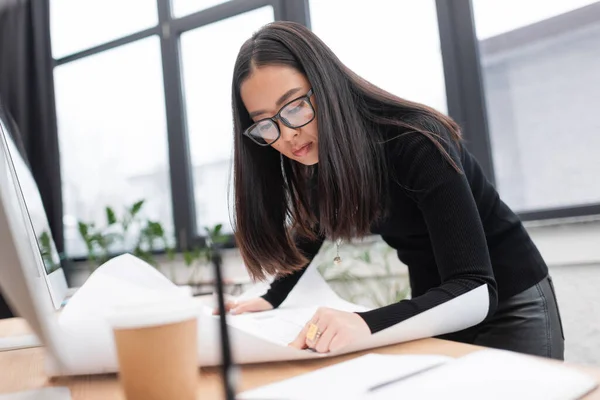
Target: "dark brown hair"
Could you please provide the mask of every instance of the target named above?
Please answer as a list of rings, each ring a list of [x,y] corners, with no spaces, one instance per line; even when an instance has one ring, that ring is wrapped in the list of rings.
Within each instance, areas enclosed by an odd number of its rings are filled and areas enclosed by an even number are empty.
[[[409,132],[418,132],[431,139],[456,170],[461,170],[443,147],[443,137],[429,127],[437,125],[449,133],[444,136],[460,141],[459,128],[451,119],[428,107],[399,98],[371,84],[350,71],[319,38],[304,26],[290,22],[274,22],[263,27],[241,46],[235,65],[232,88],[234,131],[234,155],[235,239],[251,276],[262,280],[266,275],[285,274],[303,267],[308,261],[295,245],[296,234],[309,239],[317,235],[335,239],[349,239],[368,234],[373,223],[386,213],[388,172],[384,144],[392,139],[384,133],[395,127],[396,136]],[[294,68],[305,75],[314,90],[317,108],[319,162],[318,167],[308,167],[288,159],[271,147],[259,147],[241,133],[253,123],[240,97],[240,86],[252,73],[253,69],[266,65],[280,65]],[[312,198],[310,185],[314,182],[318,194],[317,199]]]

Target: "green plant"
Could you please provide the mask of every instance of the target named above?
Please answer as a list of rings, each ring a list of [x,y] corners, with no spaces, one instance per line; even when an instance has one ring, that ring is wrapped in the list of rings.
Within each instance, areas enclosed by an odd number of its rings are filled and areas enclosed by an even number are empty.
[[[152,265],[158,266],[155,254],[159,248],[165,250],[168,261],[174,261],[176,254],[171,239],[160,222],[142,218],[142,212],[145,202],[140,200],[125,208],[120,217],[114,209],[109,206],[105,207],[105,225],[99,228],[96,224],[78,221],[79,233],[88,251],[88,260],[94,269],[112,257],[124,252],[129,252]],[[182,252],[183,262],[191,271],[187,283],[192,284],[200,280],[205,267],[210,263],[212,256],[212,244],[225,244],[229,238],[223,233],[223,224],[218,224],[212,227],[205,227],[206,239],[204,244]],[[175,281],[174,264],[170,263],[171,280]]]
[[[79,233],[85,244],[88,251],[88,259],[93,264],[100,264],[108,259],[109,248],[115,237],[111,234],[106,234],[100,229],[96,228],[95,223],[86,223],[79,220],[78,225]]]
[[[202,246],[197,246],[189,250],[183,252],[183,257],[185,265],[192,270],[188,279],[188,283],[191,284],[201,279],[202,272],[208,264],[210,264],[212,257],[212,244],[224,245],[228,240],[227,236],[222,233],[223,224],[218,224],[212,227],[204,227],[206,234],[205,244]]]
[[[160,223],[155,221],[147,220],[141,230],[137,244],[134,250],[134,255],[145,260],[151,264],[156,265],[156,261],[154,257],[154,251],[155,253],[157,243],[165,250],[168,260],[173,261],[175,257],[175,250],[171,247],[166,235],[164,229]]]
[[[173,260],[176,255],[162,225],[158,222],[141,218],[141,214],[145,201],[140,200],[125,208],[120,219],[112,206],[105,207],[106,226],[99,228],[93,223],[79,221],[78,226],[80,235],[85,244],[88,251],[88,259],[94,268],[108,260],[115,253],[130,251],[135,255],[153,265],[157,265],[154,255],[157,245],[163,246],[169,260]]]
[[[60,259],[53,246],[50,235],[48,231],[44,231],[39,235],[38,242],[39,246],[41,255],[47,274],[49,274],[55,271],[61,267]]]

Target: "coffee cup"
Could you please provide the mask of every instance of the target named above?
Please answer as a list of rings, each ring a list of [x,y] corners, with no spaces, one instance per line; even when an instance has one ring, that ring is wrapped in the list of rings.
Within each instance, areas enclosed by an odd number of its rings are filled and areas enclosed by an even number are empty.
[[[109,322],[112,327],[119,366],[119,378],[127,400],[195,400],[198,380],[197,322],[201,306],[190,297],[176,297],[125,305],[115,308],[109,318]]]

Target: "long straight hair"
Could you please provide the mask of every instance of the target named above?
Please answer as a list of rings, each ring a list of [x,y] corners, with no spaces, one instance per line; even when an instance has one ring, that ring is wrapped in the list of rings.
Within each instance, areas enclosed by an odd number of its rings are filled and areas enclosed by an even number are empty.
[[[434,143],[455,169],[461,170],[443,146],[444,136],[459,141],[461,133],[454,121],[429,107],[399,98],[371,84],[348,69],[320,39],[303,25],[291,22],[274,22],[263,27],[242,45],[235,64],[232,87],[232,98],[234,129],[234,227],[236,241],[251,276],[255,279],[263,279],[268,275],[286,274],[304,267],[308,261],[296,245],[298,238],[311,239],[320,236],[335,239],[350,239],[368,234],[373,223],[386,214],[388,196],[388,168],[384,146],[391,138],[384,133],[394,126],[397,135],[409,132],[417,132],[426,136]],[[317,107],[319,168],[304,166],[287,158],[271,147],[259,147],[242,134],[253,122],[241,99],[240,87],[255,69],[269,65],[289,66],[305,75],[314,91]],[[442,135],[429,128],[432,124],[449,133]]]

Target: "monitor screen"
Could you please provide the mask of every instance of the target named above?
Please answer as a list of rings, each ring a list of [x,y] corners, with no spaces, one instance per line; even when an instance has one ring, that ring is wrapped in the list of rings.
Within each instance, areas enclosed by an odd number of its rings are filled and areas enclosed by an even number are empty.
[[[17,182],[14,182],[16,189],[22,193],[29,221],[32,225],[37,241],[36,245],[40,253],[47,274],[50,274],[57,270],[61,267],[60,258],[53,240],[49,225],[41,197],[35,181],[27,165],[10,136],[5,133],[5,142],[8,146],[8,159],[11,160],[17,177]],[[6,132],[6,128],[1,130]]]

